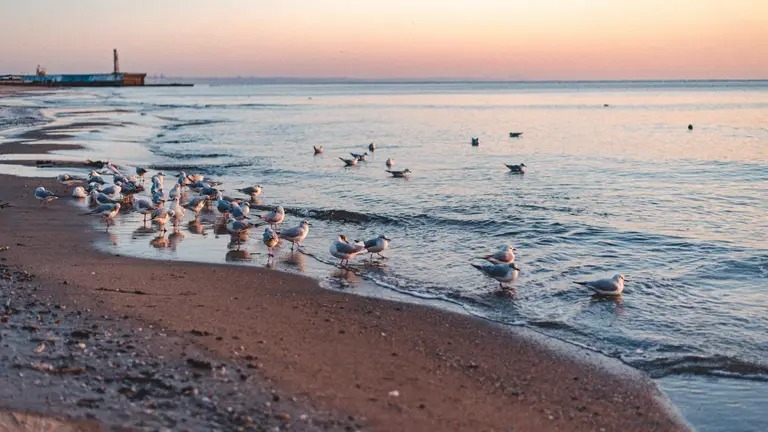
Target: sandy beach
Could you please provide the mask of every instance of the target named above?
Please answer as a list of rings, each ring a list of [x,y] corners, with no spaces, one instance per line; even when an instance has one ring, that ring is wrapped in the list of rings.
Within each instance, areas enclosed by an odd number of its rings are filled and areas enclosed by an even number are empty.
[[[0,389],[0,406],[8,410],[79,420],[69,430],[155,429],[288,430],[468,431],[514,430],[533,431],[677,431],[689,429],[650,378],[613,360],[537,336],[464,316],[426,307],[367,298],[321,288],[316,280],[263,268],[143,260],[96,251],[92,243],[109,239],[95,219],[78,215],[78,208],[68,202],[71,189],[48,178],[23,178],[1,175],[0,202],[11,204],[0,210],[0,266],[4,278],[0,284],[0,377],[8,384]],[[15,143],[12,149],[0,143],[0,153],[30,154],[29,161],[43,159],[48,147]],[[32,193],[40,185],[64,195],[60,199],[41,207]],[[30,430],[19,420],[0,419],[0,430]]]

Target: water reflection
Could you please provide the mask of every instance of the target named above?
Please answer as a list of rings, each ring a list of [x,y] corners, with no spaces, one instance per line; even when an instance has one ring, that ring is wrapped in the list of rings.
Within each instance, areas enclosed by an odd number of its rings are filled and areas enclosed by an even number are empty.
[[[132,238],[135,239],[142,237],[145,237],[156,234],[156,230],[154,228],[147,226],[140,226],[132,232]]]
[[[165,237],[164,233],[161,233],[161,234],[157,236],[150,240],[149,244],[153,247],[160,249],[168,248],[169,244],[169,241],[167,237]]]
[[[294,268],[303,273],[306,272],[306,257],[303,253],[299,252],[293,252],[281,258],[280,261],[290,267]]]
[[[205,230],[203,225],[198,218],[194,220],[189,222],[188,225],[188,229],[191,233],[195,234],[199,234],[204,236],[206,235]]]
[[[169,246],[172,250],[176,250],[177,247],[179,243],[183,240],[185,236],[181,231],[175,230],[175,231],[168,235]]]
[[[229,250],[226,254],[224,259],[228,262],[237,262],[252,261],[251,253],[245,249],[238,249],[236,250]]]

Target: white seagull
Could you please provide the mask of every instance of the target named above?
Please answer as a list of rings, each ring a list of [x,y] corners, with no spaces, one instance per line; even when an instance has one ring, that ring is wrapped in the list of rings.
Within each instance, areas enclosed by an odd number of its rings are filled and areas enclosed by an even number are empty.
[[[85,188],[81,186],[78,186],[73,189],[72,196],[74,198],[85,198],[89,195],[86,192]]]
[[[58,196],[54,193],[48,190],[41,186],[35,189],[34,194],[35,198],[41,201],[41,205],[42,205],[53,200],[58,199]]]
[[[520,270],[514,262],[510,263],[494,264],[481,265],[472,264],[472,266],[486,274],[488,276],[498,281],[501,289],[505,289],[503,283],[513,281],[517,279]]]
[[[380,254],[380,253],[388,248],[391,239],[382,234],[374,238],[372,238],[364,242],[364,245],[367,251],[367,252],[371,253],[371,262],[373,259],[373,254],[375,253],[384,259],[388,258]]]
[[[274,210],[266,213],[260,216],[260,218],[274,227],[278,224],[282,223],[285,216],[285,212],[283,206],[276,206],[278,207]]]
[[[609,296],[617,296],[621,294],[624,288],[625,277],[621,274],[617,274],[609,279],[602,279],[591,281],[574,281],[574,283],[584,286],[596,293],[600,295]]]
[[[510,245],[503,245],[497,252],[493,254],[486,255],[481,258],[486,260],[495,264],[508,264],[515,261],[515,249]]]
[[[344,267],[348,266],[350,259],[365,251],[365,245],[358,243],[349,243],[345,235],[341,234],[331,245],[329,249],[330,254],[335,257],[340,259],[340,266]],[[346,266],[344,264],[346,261]]]
[[[309,232],[310,222],[304,219],[298,226],[283,230],[278,233],[281,238],[292,243],[291,250],[292,252],[295,246],[301,247],[301,243],[307,236]]]
[[[394,166],[394,159],[392,159],[391,157],[387,159],[385,164],[386,164],[387,167],[390,168]]]

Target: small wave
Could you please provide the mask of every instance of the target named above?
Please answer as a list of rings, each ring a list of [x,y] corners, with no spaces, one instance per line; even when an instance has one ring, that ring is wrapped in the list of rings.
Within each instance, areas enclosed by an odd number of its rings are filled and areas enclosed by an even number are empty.
[[[672,375],[704,375],[732,377],[768,382],[768,365],[759,364],[725,356],[716,356],[708,357],[692,355],[670,358],[664,357],[642,362],[632,361],[628,362],[633,366],[646,371],[654,378],[659,378]]]
[[[228,153],[211,153],[177,152],[169,152],[158,150],[152,150],[156,155],[174,159],[185,160],[189,159],[210,158],[233,157],[233,155]]]
[[[242,162],[221,163],[213,164],[172,163],[163,163],[150,165],[150,168],[154,170],[165,171],[187,171],[200,172],[205,174],[220,175],[226,174],[226,169],[228,168],[250,166],[252,162],[248,161],[244,161]]]
[[[388,218],[377,215],[369,215],[352,211],[332,209],[312,209],[284,207],[285,213],[295,216],[312,218],[312,219],[325,221],[347,223],[366,223],[374,221],[381,223],[388,223],[392,221]],[[272,210],[275,206],[259,205],[251,205],[252,208],[260,210]]]
[[[220,123],[224,123],[224,120],[204,119],[198,120],[193,120],[181,122],[163,126],[163,129],[168,130],[177,130],[181,128],[192,126],[201,126]]]

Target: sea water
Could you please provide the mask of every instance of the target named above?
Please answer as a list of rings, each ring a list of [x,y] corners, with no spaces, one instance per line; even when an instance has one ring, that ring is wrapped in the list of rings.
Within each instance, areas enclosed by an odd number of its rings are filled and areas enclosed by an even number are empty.
[[[234,189],[260,183],[265,190],[253,215],[280,204],[288,211],[283,227],[291,227],[306,219],[312,224],[301,253],[292,253],[285,243],[270,264],[257,227],[246,242],[237,246],[217,224],[218,213],[203,213],[198,224],[189,213],[179,229],[165,234],[143,227],[141,214],[126,214],[117,219],[102,247],[112,252],[156,259],[230,263],[296,272],[316,278],[328,288],[443,307],[501,323],[524,326],[622,360],[654,377],[684,414],[701,431],[758,431],[768,429],[762,412],[768,400],[768,82],[448,83],[268,83],[183,87],[71,89],[2,99],[0,104],[39,121],[38,114],[73,136],[65,141],[86,146],[86,151],[59,151],[60,157],[100,159],[166,173],[166,192],[180,169],[220,181],[225,195],[245,197]],[[327,248],[339,233],[361,241],[383,233],[392,239],[386,260],[367,266],[368,255],[356,257],[351,270],[340,270]],[[469,265],[506,244],[515,246],[520,273],[513,296],[499,294],[498,284]],[[624,294],[616,299],[597,298],[571,281],[609,277],[622,272],[628,280]],[[377,145],[366,161],[348,169],[340,159],[367,151],[371,141]],[[394,169],[411,169],[410,179],[394,178],[384,170],[387,157],[395,161]],[[0,134],[6,142],[25,127],[9,122]],[[525,175],[511,173],[504,164],[527,164]],[[313,146],[323,146],[325,152],[314,156]],[[44,170],[51,177],[61,170]]]

